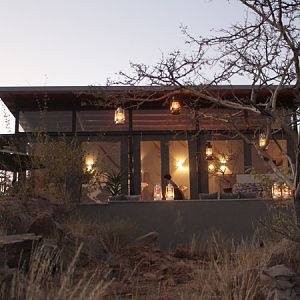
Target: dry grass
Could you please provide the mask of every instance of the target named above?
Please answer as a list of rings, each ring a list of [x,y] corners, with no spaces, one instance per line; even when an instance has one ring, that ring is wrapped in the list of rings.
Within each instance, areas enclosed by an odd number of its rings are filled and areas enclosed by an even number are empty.
[[[95,236],[101,240],[106,245],[110,252],[114,253],[119,251],[120,247],[135,236],[137,227],[131,222],[127,220],[112,220],[108,222],[98,223],[89,223],[76,220],[68,220],[63,226],[67,232],[70,232],[76,235],[79,235],[83,237],[88,236]]]
[[[66,272],[62,272],[59,267],[59,260],[60,254],[55,251],[48,251],[46,248],[42,247],[34,251],[33,253],[28,272],[23,272],[21,269],[14,272],[12,281],[4,286],[2,285],[0,293],[1,299],[28,300],[37,300],[41,299],[46,300],[55,299],[60,300],[74,299],[78,300],[101,299],[106,291],[110,283],[103,280],[106,270],[95,270],[91,272],[78,273],[75,268],[79,255],[81,247],[79,247],[77,252]]]

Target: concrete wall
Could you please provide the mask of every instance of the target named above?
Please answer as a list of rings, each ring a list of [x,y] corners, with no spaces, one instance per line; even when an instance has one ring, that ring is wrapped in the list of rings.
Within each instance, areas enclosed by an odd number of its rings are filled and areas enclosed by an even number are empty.
[[[165,249],[173,247],[178,243],[184,243],[189,241],[194,234],[205,240],[213,230],[218,230],[228,237],[238,240],[242,238],[251,238],[258,225],[257,221],[265,217],[268,210],[268,203],[262,200],[255,199],[251,200],[209,200],[169,201],[133,202],[111,202],[107,205],[95,204],[83,204],[78,207],[78,217],[89,222],[104,222],[112,220],[128,220],[136,225],[138,230],[137,234],[143,234],[152,231],[156,231],[160,233],[160,245]]]

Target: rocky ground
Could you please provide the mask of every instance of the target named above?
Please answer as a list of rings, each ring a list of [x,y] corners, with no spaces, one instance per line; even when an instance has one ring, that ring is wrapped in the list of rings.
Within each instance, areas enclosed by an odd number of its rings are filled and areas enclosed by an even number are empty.
[[[114,232],[104,234],[95,224],[72,223],[69,217],[73,209],[54,205],[45,199],[39,198],[20,201],[11,197],[1,199],[0,210],[2,236],[0,238],[0,291],[2,299],[171,299],[300,299],[300,278],[298,277],[300,269],[300,252],[298,244],[285,239],[280,242],[260,244],[250,243],[234,247],[220,238],[214,237],[211,243],[205,247],[198,245],[179,245],[173,251],[162,251],[159,247],[159,233],[151,232],[137,238],[128,238],[121,243],[113,243],[110,237]],[[50,285],[52,293],[47,292]],[[29,297],[34,294],[34,298]]]

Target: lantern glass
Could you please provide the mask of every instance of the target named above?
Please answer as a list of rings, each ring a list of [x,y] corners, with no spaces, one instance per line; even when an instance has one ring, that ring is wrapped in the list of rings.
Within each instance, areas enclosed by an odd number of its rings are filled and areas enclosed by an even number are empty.
[[[282,194],[281,184],[280,186],[280,184],[275,182],[272,187],[272,195],[273,199],[277,199],[281,198]]]
[[[292,197],[292,191],[290,187],[285,183],[283,186],[282,191],[282,196],[284,199],[288,199]]]
[[[181,105],[179,101],[174,99],[174,97],[171,102],[170,108],[170,112],[173,114],[175,114],[175,115],[180,113]]]
[[[160,184],[156,184],[154,187],[154,200],[162,200],[162,189]]]
[[[265,133],[261,133],[259,136],[259,147],[262,148],[266,148],[267,144],[267,138]]]
[[[205,153],[207,161],[208,160],[212,160],[213,158],[213,150],[212,146],[210,142],[209,141],[206,145]]]
[[[225,160],[224,158],[220,160],[221,165],[220,166],[220,171],[224,174],[226,170],[227,166],[226,165],[226,158]]]
[[[115,124],[125,124],[125,112],[123,108],[122,107],[118,107],[115,111],[115,116],[114,118]]]
[[[166,200],[174,200],[174,189],[173,185],[169,183],[166,187]]]

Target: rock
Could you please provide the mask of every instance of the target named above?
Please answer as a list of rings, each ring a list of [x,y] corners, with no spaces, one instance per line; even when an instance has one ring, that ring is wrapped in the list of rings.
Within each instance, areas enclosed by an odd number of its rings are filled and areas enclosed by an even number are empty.
[[[77,261],[81,266],[85,266],[89,264],[97,264],[106,260],[110,253],[107,253],[107,249],[100,239],[96,236],[86,236],[88,237],[77,236],[70,233],[62,237],[61,246],[63,267],[67,267],[71,263],[78,251],[79,247],[81,247]]]
[[[158,241],[159,235],[159,233],[155,232],[151,232],[147,234],[139,237],[134,240],[131,244],[131,246],[142,247],[147,246],[153,244],[154,244]]]
[[[43,236],[45,238],[53,238],[59,240],[63,232],[59,225],[57,224],[49,214],[45,213],[40,215],[32,222],[27,231],[29,233],[34,233],[34,234]]]
[[[300,299],[300,293],[299,295],[300,287],[300,279],[295,272],[292,271],[284,265],[276,265],[272,267],[264,270],[263,270],[261,275],[261,279],[267,286],[267,290],[266,299],[271,300],[296,300]]]

